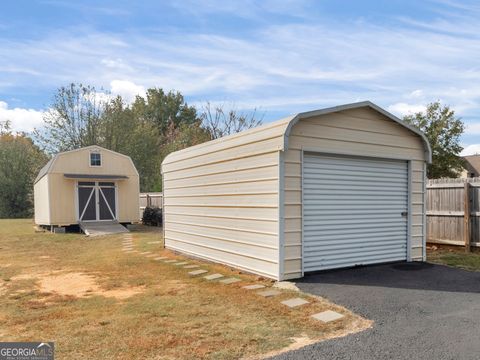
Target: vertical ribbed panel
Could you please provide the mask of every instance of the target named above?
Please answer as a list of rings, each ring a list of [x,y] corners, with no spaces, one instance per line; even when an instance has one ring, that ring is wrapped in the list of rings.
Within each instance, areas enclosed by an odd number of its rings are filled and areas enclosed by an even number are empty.
[[[304,215],[304,272],[400,260],[407,260],[407,218],[406,214],[408,207],[408,165],[406,161],[372,159],[338,156],[316,155],[306,153],[304,157],[303,207]]]

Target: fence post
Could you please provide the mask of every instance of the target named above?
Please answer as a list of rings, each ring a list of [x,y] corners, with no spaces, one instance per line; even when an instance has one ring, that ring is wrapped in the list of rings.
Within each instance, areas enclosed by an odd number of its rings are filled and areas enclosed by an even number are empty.
[[[468,180],[468,179],[465,180],[464,189],[464,236],[465,248],[465,252],[469,253],[471,250],[471,245],[470,222],[470,184]]]
[[[147,207],[151,207],[151,198],[149,194],[146,194],[147,203]]]

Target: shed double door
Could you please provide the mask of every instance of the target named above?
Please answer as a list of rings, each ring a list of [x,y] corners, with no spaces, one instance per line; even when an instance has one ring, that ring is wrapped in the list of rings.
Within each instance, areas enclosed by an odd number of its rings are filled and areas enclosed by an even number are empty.
[[[304,157],[303,172],[303,264],[305,272],[385,262],[407,260],[408,196],[408,163],[403,161],[311,154],[306,153]]]
[[[114,220],[116,219],[116,187],[114,182],[78,182],[78,207],[79,221],[91,221]]]

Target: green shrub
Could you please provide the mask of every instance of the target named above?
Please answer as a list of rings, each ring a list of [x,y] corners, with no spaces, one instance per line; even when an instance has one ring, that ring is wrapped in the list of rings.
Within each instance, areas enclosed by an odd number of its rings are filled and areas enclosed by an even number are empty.
[[[161,226],[162,224],[162,209],[158,207],[154,206],[149,206],[151,207],[146,207],[143,213],[142,222],[143,224],[153,226]]]

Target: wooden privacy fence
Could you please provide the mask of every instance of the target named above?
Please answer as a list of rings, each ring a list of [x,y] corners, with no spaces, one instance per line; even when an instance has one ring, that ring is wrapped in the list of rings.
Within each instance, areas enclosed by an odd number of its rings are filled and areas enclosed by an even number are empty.
[[[459,179],[442,179],[428,180],[427,185],[426,207],[427,227],[427,242],[434,243],[452,245],[463,245],[468,252],[472,246],[480,247],[480,178]]]
[[[140,218],[142,218],[145,207],[150,206],[155,206],[161,208],[163,208],[163,193],[161,192],[156,192],[152,193],[140,193],[140,197],[139,201],[140,205]]]

